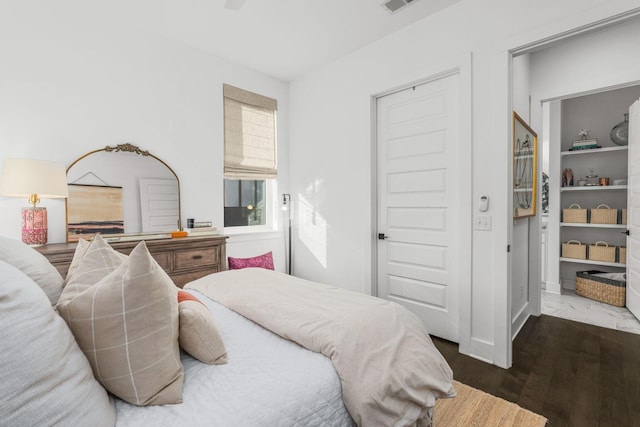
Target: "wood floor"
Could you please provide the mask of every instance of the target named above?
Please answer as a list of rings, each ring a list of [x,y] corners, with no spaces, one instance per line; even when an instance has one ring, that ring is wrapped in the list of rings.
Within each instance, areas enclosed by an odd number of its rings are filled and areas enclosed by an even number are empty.
[[[433,337],[434,343],[448,361],[453,370],[455,379],[471,386],[508,400],[548,418],[550,427],[576,426],[583,427],[640,427],[640,335],[613,330],[548,316],[530,317],[516,338],[513,347],[513,367],[505,370],[458,353],[458,344]]]

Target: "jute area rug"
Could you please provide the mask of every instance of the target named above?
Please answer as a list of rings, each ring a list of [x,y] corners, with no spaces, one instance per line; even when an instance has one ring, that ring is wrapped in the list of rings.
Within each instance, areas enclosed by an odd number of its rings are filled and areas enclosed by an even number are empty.
[[[509,427],[513,426],[522,427],[544,427],[548,419],[542,416],[527,410],[517,405],[482,391],[473,388],[454,380],[454,386],[457,392],[457,397],[452,399],[440,399],[436,401],[434,427]]]

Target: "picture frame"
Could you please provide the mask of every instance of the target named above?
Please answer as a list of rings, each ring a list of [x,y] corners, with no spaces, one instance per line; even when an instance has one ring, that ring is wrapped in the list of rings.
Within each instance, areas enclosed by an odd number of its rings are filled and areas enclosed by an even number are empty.
[[[514,110],[513,115],[513,136],[512,140],[513,160],[513,180],[512,184],[513,198],[513,218],[517,219],[531,217],[536,215],[537,183],[537,134]]]
[[[122,187],[74,184],[68,184],[69,194],[67,201],[67,242],[77,242],[80,238],[88,240],[92,238],[94,234],[98,233],[106,235],[111,234],[124,234],[124,229]]]

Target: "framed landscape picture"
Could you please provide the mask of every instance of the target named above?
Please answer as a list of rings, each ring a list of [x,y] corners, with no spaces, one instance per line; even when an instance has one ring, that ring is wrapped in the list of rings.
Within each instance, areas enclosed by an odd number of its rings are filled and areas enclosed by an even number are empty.
[[[122,187],[69,184],[69,195],[67,201],[67,242],[75,242],[81,238],[89,240],[95,233],[108,234],[119,234],[124,233],[124,221],[122,193]]]

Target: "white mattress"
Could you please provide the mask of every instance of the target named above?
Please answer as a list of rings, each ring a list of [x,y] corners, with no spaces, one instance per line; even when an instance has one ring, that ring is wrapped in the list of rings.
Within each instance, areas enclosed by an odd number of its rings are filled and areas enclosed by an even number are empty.
[[[230,361],[224,365],[206,365],[183,353],[182,360],[185,370],[183,403],[176,405],[138,407],[119,400],[116,401],[117,414],[116,427],[130,426],[219,426],[223,427],[258,426],[308,427],[313,426],[353,426],[352,421],[342,401],[340,381],[330,360],[321,354],[312,352],[281,338],[210,299],[199,292],[190,290],[211,309],[221,330]]]

